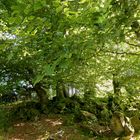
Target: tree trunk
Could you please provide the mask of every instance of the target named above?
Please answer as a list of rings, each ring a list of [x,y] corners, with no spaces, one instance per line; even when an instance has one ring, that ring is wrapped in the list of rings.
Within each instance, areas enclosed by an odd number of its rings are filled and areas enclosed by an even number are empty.
[[[67,92],[69,91],[67,91],[65,86],[63,82],[59,82],[58,80],[56,87],[56,96],[58,100],[63,99],[67,97],[68,97],[68,93]]]
[[[118,82],[117,78],[115,74],[113,74],[113,87],[114,93],[115,95],[119,95],[120,93],[120,89],[121,89],[119,81]]]
[[[48,102],[48,98],[46,92],[42,86],[42,84],[41,83],[37,83],[34,87],[34,89],[36,92],[39,99],[40,105],[41,103],[42,107],[46,106]]]

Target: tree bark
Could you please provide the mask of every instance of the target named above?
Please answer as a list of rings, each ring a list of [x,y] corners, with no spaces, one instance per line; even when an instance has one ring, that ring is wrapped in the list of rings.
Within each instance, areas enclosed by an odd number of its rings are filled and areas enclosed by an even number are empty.
[[[113,74],[113,87],[114,93],[115,95],[119,95],[120,93],[120,89],[121,89],[119,81],[118,82],[117,78],[115,74]]]
[[[42,84],[41,83],[37,83],[34,87],[34,89],[36,92],[39,99],[40,105],[41,103],[42,107],[47,105],[48,101],[47,93],[46,92],[42,86]]]
[[[58,100],[60,99],[64,99],[65,98],[63,90],[63,84],[59,82],[57,82],[56,89],[56,96]]]
[[[58,100],[63,99],[69,97],[69,94],[67,92],[69,91],[67,91],[65,86],[63,82],[58,81],[56,87],[56,96]]]

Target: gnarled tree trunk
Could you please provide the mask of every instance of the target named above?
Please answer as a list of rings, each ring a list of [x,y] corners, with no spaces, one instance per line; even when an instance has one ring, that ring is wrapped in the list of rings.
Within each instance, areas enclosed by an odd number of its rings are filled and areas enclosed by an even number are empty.
[[[63,82],[62,81],[58,81],[56,87],[56,97],[58,100],[63,99],[69,97],[69,92],[67,88]]]
[[[44,88],[43,88],[41,83],[37,83],[34,87],[34,89],[36,92],[39,99],[39,101],[42,106],[43,107],[47,105],[48,101],[48,97],[46,92]]]
[[[121,90],[120,84],[118,80],[116,75],[114,73],[113,75],[113,87],[114,93],[115,95],[119,95],[120,94],[120,90]]]

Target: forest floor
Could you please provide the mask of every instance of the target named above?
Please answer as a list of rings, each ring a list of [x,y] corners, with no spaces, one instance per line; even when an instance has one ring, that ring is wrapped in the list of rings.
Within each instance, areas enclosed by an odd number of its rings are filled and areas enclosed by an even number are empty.
[[[78,123],[74,123],[73,119],[72,118],[73,114],[64,113],[60,114],[57,114],[51,113],[48,115],[41,115],[40,117],[36,118],[32,117],[36,120],[32,121],[14,121],[13,125],[9,128],[8,128],[7,132],[3,133],[0,130],[0,140],[129,140],[131,139],[120,139],[115,136],[111,135],[113,134],[108,126],[108,124],[104,124],[96,122],[89,121],[75,121]],[[134,136],[136,137],[132,139],[131,140],[140,140],[140,134]],[[6,106],[7,107],[9,110],[9,106]],[[2,106],[3,109],[5,106]]]
[[[39,120],[33,121],[25,121],[27,122],[19,121],[15,122],[12,127],[11,126],[7,133],[0,135],[0,140],[121,140],[117,138],[112,136],[109,133],[108,135],[96,136],[92,134],[86,133],[81,128],[80,129],[81,125],[80,123],[71,124],[65,124],[65,119],[67,116],[52,114],[53,115],[45,116],[47,115],[42,115]],[[95,131],[101,129],[106,129],[106,127],[102,128],[100,127],[102,126],[95,126],[93,131]],[[131,139],[134,140],[140,140],[140,134],[139,136],[135,136],[135,139]],[[131,140],[129,139],[124,139],[127,140]]]
[[[9,135],[8,134],[6,140],[54,140],[82,140],[89,139],[94,140],[94,138],[89,138],[81,134],[80,133],[76,127],[78,127],[73,125],[71,126],[64,126],[63,123],[62,118],[57,116],[53,116],[45,117],[47,116],[42,116],[40,120],[33,122],[24,122],[26,123],[20,122],[16,122],[13,127]]]
[[[105,138],[104,139],[95,137],[86,135],[79,130],[79,128],[78,124],[72,125],[64,125],[63,122],[63,118],[59,116],[51,116],[45,117],[47,116],[42,116],[39,120],[31,122],[15,122],[13,126],[8,134],[6,134],[4,140],[105,140]],[[106,140],[114,140],[109,138],[108,138]]]

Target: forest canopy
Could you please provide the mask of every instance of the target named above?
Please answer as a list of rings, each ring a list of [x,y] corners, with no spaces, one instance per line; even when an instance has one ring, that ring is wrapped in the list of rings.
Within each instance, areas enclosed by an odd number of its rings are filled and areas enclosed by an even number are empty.
[[[10,106],[14,111],[14,116],[30,121],[33,116],[39,116],[40,112],[45,114],[53,113],[72,113],[71,118],[67,121],[89,121],[89,117],[92,120],[89,125],[96,123],[100,125],[102,124],[106,126],[110,123],[110,118],[112,118],[112,122],[116,121],[120,125],[120,129],[113,128],[114,132],[119,136],[126,132],[126,128],[133,135],[134,131],[130,126],[129,119],[125,116],[134,117],[129,111],[139,110],[140,78],[140,0],[54,0],[0,0],[0,108],[2,103],[11,103]],[[124,127],[121,122],[122,118],[125,123]],[[0,117],[2,117],[3,112],[0,111]],[[91,130],[98,135],[97,131]],[[79,95],[78,97],[72,95]],[[123,118],[121,115],[123,111]],[[140,123],[137,117],[138,122]]]
[[[51,1],[47,0],[6,0],[8,1],[1,0],[0,5],[1,9],[0,13],[1,17],[0,24],[1,31],[0,32],[0,39],[1,45],[0,49],[1,57],[0,65],[1,77],[1,87],[11,88],[16,87],[22,80],[27,81],[34,85],[41,82],[46,82],[46,84],[55,86],[58,81],[62,81],[65,83],[77,83],[79,87],[95,88],[98,83],[102,82],[102,80],[112,80],[114,78],[120,81],[123,86],[128,87],[131,80],[138,85],[138,81],[140,73],[139,58],[140,51],[139,47],[140,33],[140,4],[139,0],[131,1],[123,0],[101,0],[97,1],[87,0],[55,0]],[[134,90],[134,84],[131,88]]]

